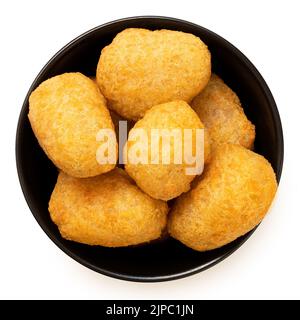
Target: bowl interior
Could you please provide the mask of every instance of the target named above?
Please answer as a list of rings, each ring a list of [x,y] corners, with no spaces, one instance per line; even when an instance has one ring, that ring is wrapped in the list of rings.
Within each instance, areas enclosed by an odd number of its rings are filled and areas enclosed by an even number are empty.
[[[202,270],[220,261],[234,251],[249,237],[252,232],[219,249],[203,253],[194,251],[174,240],[170,239],[144,246],[129,248],[109,248],[88,246],[65,240],[60,235],[57,228],[50,219],[48,211],[48,202],[57,178],[57,170],[40,148],[32,131],[27,117],[28,109],[28,96],[40,83],[50,77],[66,72],[78,71],[89,76],[94,76],[101,49],[112,41],[113,37],[122,30],[129,27],[136,27],[152,29],[159,29],[163,28],[193,33],[198,36],[207,44],[212,55],[213,71],[222,77],[227,84],[238,94],[248,117],[256,125],[256,133],[255,150],[266,157],[271,163],[279,180],[281,172],[283,156],[283,146],[281,126],[275,103],[267,86],[253,65],[235,48],[225,40],[213,33],[199,26],[183,21],[174,19],[157,17],[141,17],[120,20],[94,29],[74,40],[59,52],[44,68],[33,83],[25,100],[20,116],[16,140],[16,151],[18,172],[24,194],[33,214],[43,229],[56,244],[68,254],[83,264],[99,272],[123,279],[141,281],[158,281],[174,279]]]

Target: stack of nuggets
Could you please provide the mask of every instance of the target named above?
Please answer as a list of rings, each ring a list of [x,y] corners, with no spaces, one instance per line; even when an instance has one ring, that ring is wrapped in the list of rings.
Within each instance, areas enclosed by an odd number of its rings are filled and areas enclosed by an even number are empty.
[[[110,44],[102,50],[96,72],[96,81],[78,73],[66,73],[46,80],[32,93],[30,99],[29,120],[40,145],[59,170],[58,179],[49,203],[50,216],[64,238],[86,244],[113,247],[135,245],[159,239],[166,229],[171,236],[189,247],[199,251],[211,250],[226,244],[254,228],[265,216],[275,194],[277,186],[275,175],[271,166],[265,158],[249,150],[254,148],[255,126],[247,119],[238,96],[217,76],[211,73],[211,57],[207,46],[196,36],[178,31],[135,29],[130,28],[119,33]],[[204,142],[201,156],[204,161],[204,172],[200,175],[187,175],[185,170],[188,165],[174,163],[174,148],[171,144],[171,161],[167,164],[161,162],[162,149],[155,154],[160,159],[157,164],[127,162],[124,169],[116,168],[118,144],[115,133],[118,129],[118,121],[123,119],[131,120],[129,139],[124,148],[125,158],[135,146],[131,139],[135,129],[144,129],[149,139],[151,129],[190,129],[194,134],[197,129],[204,129]],[[113,148],[115,152],[115,163],[99,164],[95,158],[100,142],[95,139],[100,128],[114,130]],[[151,157],[150,138],[141,148]],[[169,210],[167,201],[175,198],[173,205]],[[192,149],[197,149],[193,138]]]

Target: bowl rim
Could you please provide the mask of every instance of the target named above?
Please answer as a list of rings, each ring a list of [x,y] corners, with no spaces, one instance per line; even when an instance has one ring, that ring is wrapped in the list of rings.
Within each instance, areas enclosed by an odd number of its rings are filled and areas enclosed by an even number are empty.
[[[270,107],[276,134],[276,138],[278,145],[278,150],[277,168],[276,177],[279,184],[283,166],[284,154],[284,140],[281,120],[277,106],[272,94],[267,84],[257,69],[249,59],[238,49],[228,41],[214,32],[195,23],[173,17],[150,15],[138,15],[119,19],[108,22],[95,27],[81,34],[69,42],[56,53],[52,57],[44,66],[35,78],[28,91],[25,98],[19,115],[16,133],[15,148],[16,165],[18,176],[22,191],[28,206],[33,216],[47,236],[65,253],[70,257],[84,266],[94,271],[116,279],[138,282],[159,282],[175,280],[196,274],[214,266],[228,257],[244,244],[254,232],[258,226],[247,233],[242,240],[237,245],[230,249],[224,254],[205,264],[185,271],[167,275],[159,276],[133,276],[111,271],[97,266],[87,261],[71,251],[60,241],[56,239],[50,231],[48,231],[43,221],[35,211],[32,199],[27,189],[20,163],[20,142],[19,137],[23,120],[27,113],[27,107],[29,96],[39,83],[39,79],[45,71],[49,69],[56,60],[65,50],[70,49],[75,46],[86,37],[102,28],[111,26],[117,23],[126,22],[134,20],[141,21],[157,19],[183,24],[200,29],[223,42],[225,47],[229,48],[238,58],[244,62],[249,70],[253,75],[261,88]]]

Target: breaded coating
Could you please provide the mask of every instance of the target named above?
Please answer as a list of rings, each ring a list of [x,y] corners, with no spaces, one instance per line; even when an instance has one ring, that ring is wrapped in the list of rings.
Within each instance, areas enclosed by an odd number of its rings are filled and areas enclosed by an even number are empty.
[[[38,140],[40,145],[48,156],[54,163],[59,168],[68,174],[77,177],[91,177],[112,170],[116,164],[99,164],[96,159],[96,152],[101,143],[96,141],[96,135],[100,129],[109,129],[114,130],[114,128],[109,112],[106,106],[106,102],[99,89],[92,80],[80,73],[66,73],[46,80],[36,89],[32,93],[29,99],[29,119],[34,133]],[[117,145],[115,141],[115,148],[117,153]]]
[[[191,34],[177,31],[165,30],[150,31],[146,29],[130,28],[121,32],[113,39],[112,43],[104,48],[101,53],[96,73],[97,81],[102,92],[109,102],[109,106],[119,114],[128,119],[137,120],[143,117],[146,111],[153,106],[175,100],[182,100],[189,102],[205,87],[209,80],[211,73],[211,62],[210,53],[206,45],[197,37]]]
[[[49,211],[53,222],[57,225],[62,236],[66,239],[90,245],[99,245],[109,247],[117,247],[134,245],[150,241],[159,238],[166,226],[166,220],[168,209],[167,204],[162,201],[153,199],[141,191],[121,168],[116,168],[110,172],[96,177],[80,179],[69,176],[61,171],[49,203]]]
[[[238,144],[252,150],[255,137],[255,127],[247,118],[244,112],[238,97],[217,75],[213,74],[206,88],[197,96],[193,100],[191,105],[197,113],[207,129],[210,136],[212,150],[219,145],[223,143],[229,143]]]
[[[191,181],[194,179],[195,175],[187,175],[186,168],[191,167],[182,156],[182,163],[176,162],[174,156],[176,151],[174,141],[171,137],[170,142],[170,161],[168,164],[164,163],[162,155],[168,149],[161,145],[157,150],[151,149],[151,133],[153,129],[177,129],[182,135],[182,155],[184,155],[185,140],[184,139],[184,129],[192,129],[191,142],[192,153],[195,154],[196,146],[196,129],[203,129],[204,127],[200,119],[191,107],[185,101],[175,101],[155,106],[148,110],[143,118],[137,122],[129,133],[127,145],[127,154],[130,156],[131,148],[135,148],[135,142],[133,138],[134,130],[139,129],[144,129],[148,139],[148,145],[143,145],[142,154],[148,154],[148,163],[133,164],[128,155],[128,162],[125,166],[126,171],[136,182],[141,189],[155,199],[168,200],[172,199],[189,190]],[[204,135],[204,145],[199,146],[200,155],[202,155],[202,166],[204,161],[208,158],[210,149],[209,139],[206,133]],[[160,159],[157,163],[151,163],[152,158]],[[159,142],[162,143],[162,138]],[[126,148],[124,153],[126,154]]]
[[[245,234],[261,222],[268,210],[276,193],[277,184],[274,172],[270,164],[264,157],[238,145],[223,144],[215,149],[208,165],[205,169],[196,186],[189,192],[181,196],[177,199],[171,212],[168,224],[168,229],[171,235],[189,247],[199,251],[211,250],[222,246]]]

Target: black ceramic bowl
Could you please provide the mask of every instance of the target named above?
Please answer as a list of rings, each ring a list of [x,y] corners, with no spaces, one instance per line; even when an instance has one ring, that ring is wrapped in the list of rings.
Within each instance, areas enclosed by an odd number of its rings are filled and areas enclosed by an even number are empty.
[[[121,279],[147,282],[171,280],[187,276],[205,270],[227,257],[246,241],[252,233],[252,231],[224,247],[204,253],[193,251],[175,240],[169,239],[162,242],[139,247],[116,248],[94,247],[65,240],[60,235],[57,228],[50,219],[48,211],[48,202],[57,177],[57,170],[39,146],[30,126],[27,116],[29,95],[41,82],[53,76],[67,72],[79,71],[86,75],[91,76],[95,75],[96,65],[102,48],[111,42],[116,34],[126,28],[133,27],[153,29],[159,29],[163,28],[188,32],[200,37],[208,46],[212,56],[213,71],[222,77],[225,81],[239,96],[245,109],[246,114],[256,127],[255,151],[266,157],[272,165],[279,181],[283,162],[283,137],[280,119],[276,105],[268,86],[254,66],[238,49],[216,34],[195,24],[172,18],[146,16],[123,19],[105,24],[83,34],[68,44],[55,55],[45,66],[34,81],[26,97],[20,114],[16,137],[16,154],[17,168],[22,189],[28,204],[35,218],[45,232],[57,246],[74,259],[87,267],[106,275]]]

